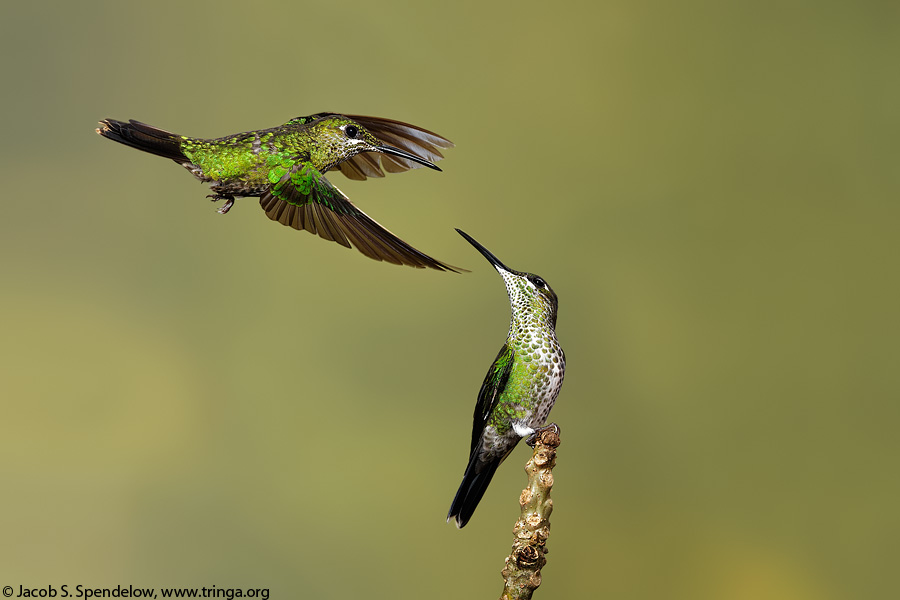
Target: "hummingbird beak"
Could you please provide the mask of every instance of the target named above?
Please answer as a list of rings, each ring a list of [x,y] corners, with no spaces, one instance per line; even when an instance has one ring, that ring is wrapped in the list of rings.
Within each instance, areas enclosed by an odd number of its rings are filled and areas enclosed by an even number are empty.
[[[443,171],[433,163],[403,150],[394,147],[383,145],[375,147],[377,151],[387,154],[400,157],[410,161],[415,162],[438,171]]]
[[[516,273],[518,272],[505,266],[499,259],[483,246],[462,230],[456,229],[457,232],[462,236],[482,254],[496,269],[507,272]]]

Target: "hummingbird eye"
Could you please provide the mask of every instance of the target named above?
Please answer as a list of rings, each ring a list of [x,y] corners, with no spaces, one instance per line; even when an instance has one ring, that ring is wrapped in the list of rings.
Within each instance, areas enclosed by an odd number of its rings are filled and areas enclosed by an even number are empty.
[[[349,125],[344,128],[345,134],[348,138],[353,139],[357,136],[359,131],[357,127],[353,125]]]
[[[530,279],[533,284],[538,288],[540,289],[545,287],[546,283],[541,277],[537,276],[532,276]]]

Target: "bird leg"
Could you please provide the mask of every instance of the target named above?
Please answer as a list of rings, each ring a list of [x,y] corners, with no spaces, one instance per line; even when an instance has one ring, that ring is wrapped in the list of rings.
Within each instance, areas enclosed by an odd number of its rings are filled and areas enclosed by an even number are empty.
[[[225,200],[225,204],[221,207],[216,210],[220,214],[226,214],[232,207],[234,205],[235,199],[233,196],[227,195],[211,194],[206,196],[214,202],[220,200]]]
[[[560,433],[560,429],[558,425],[552,422],[551,424],[534,430],[534,432],[526,438],[525,443],[530,447],[534,448],[538,440],[538,437],[545,431],[552,430],[558,437]]]

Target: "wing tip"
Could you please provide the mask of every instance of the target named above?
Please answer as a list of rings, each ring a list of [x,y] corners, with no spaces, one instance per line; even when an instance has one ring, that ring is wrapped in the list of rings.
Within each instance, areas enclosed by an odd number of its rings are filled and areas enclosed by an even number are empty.
[[[359,252],[373,260],[417,268],[428,268],[460,274],[469,271],[438,260],[420,251],[396,236],[353,205],[337,188],[332,188],[339,193],[345,204],[340,204],[341,210],[335,210],[313,199],[308,199],[305,204],[296,204],[279,197],[271,190],[260,197],[260,206],[270,219],[298,230],[304,229],[329,241],[334,241],[345,247],[355,247]]]

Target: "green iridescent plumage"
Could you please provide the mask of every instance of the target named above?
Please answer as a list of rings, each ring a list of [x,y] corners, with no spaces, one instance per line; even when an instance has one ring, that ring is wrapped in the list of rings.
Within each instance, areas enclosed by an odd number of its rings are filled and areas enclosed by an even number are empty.
[[[460,528],[467,523],[485,492],[496,470],[523,437],[533,435],[545,422],[556,400],[565,372],[565,356],[554,333],[559,299],[543,279],[535,275],[509,269],[484,247],[462,231],[457,230],[488,259],[504,279],[512,310],[509,333],[506,342],[488,371],[480,390],[474,413],[469,462],[462,481],[448,513],[448,520],[454,518]]]
[[[461,270],[426,255],[397,237],[354,206],[347,197],[323,175],[331,169],[337,169],[350,179],[363,180],[369,177],[383,177],[385,172],[400,172],[422,166],[440,170],[433,162],[442,158],[440,149],[454,146],[449,140],[422,128],[389,119],[321,113],[293,119],[280,127],[242,133],[215,139],[201,139],[178,135],[135,121],[104,120],[96,131],[103,136],[133,147],[174,160],[211,187],[213,200],[225,200],[218,212],[227,214],[238,197],[257,197],[269,218],[299,230],[306,230],[347,247],[353,246],[370,258],[405,265],[455,271]]]

